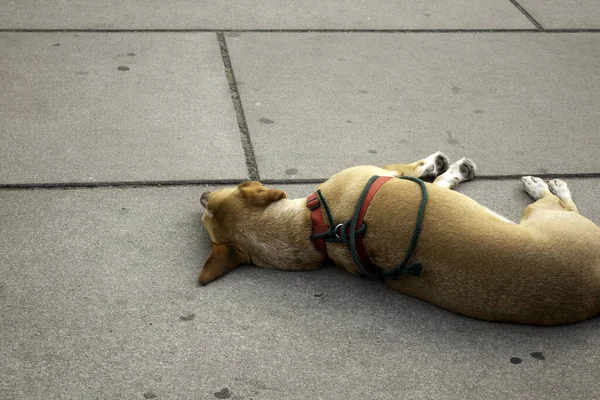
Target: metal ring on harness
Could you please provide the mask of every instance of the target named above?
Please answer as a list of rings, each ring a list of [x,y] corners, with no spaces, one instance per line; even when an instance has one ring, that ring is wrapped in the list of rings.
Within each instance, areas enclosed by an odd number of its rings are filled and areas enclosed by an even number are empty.
[[[335,227],[334,232],[336,238],[340,238],[343,234],[343,230],[342,232],[343,226],[345,224],[340,223]]]

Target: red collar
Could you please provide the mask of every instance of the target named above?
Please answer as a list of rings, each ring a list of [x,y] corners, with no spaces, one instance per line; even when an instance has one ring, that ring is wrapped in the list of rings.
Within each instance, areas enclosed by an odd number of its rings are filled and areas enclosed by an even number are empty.
[[[307,197],[307,206],[311,212],[311,216],[313,227],[313,234],[323,233],[328,232],[330,228],[325,221],[323,215],[320,202],[316,192]],[[367,193],[359,213],[357,223],[357,229],[363,226],[363,220],[371,201],[383,184],[393,178],[389,177],[380,177],[375,180]],[[361,261],[368,271],[375,274],[381,269],[371,262],[362,239],[362,234],[357,234],[356,239],[356,251]],[[314,246],[327,257],[327,251],[325,238],[313,239]]]

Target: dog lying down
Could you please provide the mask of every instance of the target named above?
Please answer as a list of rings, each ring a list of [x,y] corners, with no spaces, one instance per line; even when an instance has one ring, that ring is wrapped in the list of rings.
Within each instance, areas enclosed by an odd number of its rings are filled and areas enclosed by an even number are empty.
[[[260,267],[298,271],[317,270],[328,258],[352,274],[382,278],[393,288],[453,312],[484,320],[541,325],[566,324],[586,319],[600,313],[600,228],[579,214],[565,182],[556,179],[547,183],[536,177],[526,176],[521,179],[525,190],[536,201],[526,208],[521,222],[516,224],[489,210],[466,196],[454,191],[459,183],[474,178],[476,167],[473,162],[464,158],[450,165],[443,153],[439,152],[414,163],[388,165],[383,167],[361,166],[345,169],[318,186],[319,193],[308,198],[288,199],[284,191],[266,188],[258,182],[244,182],[236,187],[202,193],[201,202],[205,209],[201,220],[212,241],[212,249],[197,280],[202,286],[221,277],[241,264],[254,264]],[[390,177],[409,177],[409,179],[387,178],[374,193],[365,189],[373,176]],[[415,178],[436,178],[432,183],[425,183]],[[420,206],[426,201],[424,212],[419,219]],[[358,211],[363,200],[367,208]]]

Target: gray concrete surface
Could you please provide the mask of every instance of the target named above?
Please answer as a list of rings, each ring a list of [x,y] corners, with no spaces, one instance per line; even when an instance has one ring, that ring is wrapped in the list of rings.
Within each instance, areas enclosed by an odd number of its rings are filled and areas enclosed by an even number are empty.
[[[566,29],[600,29],[600,11],[596,0],[565,0],[557,1],[535,0],[519,0],[519,3],[528,10],[531,15],[545,28]]]
[[[0,262],[3,278],[0,288],[0,377],[0,392],[5,399],[72,398],[140,398],[151,392],[161,398],[194,398],[279,399],[516,398],[554,398],[591,399],[600,391],[597,367],[600,345],[600,319],[558,328],[539,328],[481,322],[458,316],[390,290],[381,283],[355,278],[333,267],[310,273],[290,273],[243,267],[204,288],[195,286],[195,278],[208,252],[208,237],[199,225],[199,196],[204,188],[163,188],[3,191],[0,233]],[[462,188],[513,217],[527,202],[516,190],[518,181],[501,182],[474,182]],[[598,182],[576,182],[578,198],[592,199],[598,191]],[[291,196],[308,194],[313,186],[282,186]],[[599,221],[600,209],[597,203],[587,210]],[[530,353],[541,353],[545,360],[534,358]],[[520,364],[511,364],[511,357],[523,360]]]
[[[416,160],[441,148],[454,160],[466,155],[479,161],[481,175],[592,172],[599,172],[600,124],[600,48],[597,34],[480,33],[476,34],[412,33],[393,34],[339,33],[330,34],[302,33],[272,34],[246,33],[227,39],[242,98],[260,169],[264,178],[324,178],[343,167],[366,163],[392,163]]]
[[[214,33],[52,33],[0,33],[0,68],[3,77],[0,81],[0,128],[3,135],[0,150],[0,183],[76,182],[243,178],[247,176],[239,133],[218,44]]]
[[[66,2],[59,0],[44,1],[34,0],[9,1],[0,3],[0,25],[6,28],[101,29],[324,29],[494,29],[531,29],[535,27],[508,1],[482,0],[453,0],[442,2],[431,0],[419,2],[384,0],[371,1],[349,0],[342,2],[323,2],[319,0],[300,0],[296,1],[270,0],[260,2],[227,0],[218,2],[205,0],[200,1],[188,0],[169,2],[159,0],[143,1],[138,0],[93,2],[78,0]]]
[[[21,1],[0,1],[0,105],[0,399],[344,399],[596,399],[600,390],[600,318],[563,327],[543,328],[487,323],[456,315],[331,267],[308,273],[289,273],[244,267],[203,288],[194,283],[211,243],[201,226],[199,198],[205,183],[248,178],[256,163],[261,178],[276,178],[291,197],[306,196],[315,186],[293,183],[299,178],[320,178],[349,165],[413,161],[440,149],[455,159],[466,155],[478,162],[480,175],[564,174],[582,214],[600,224],[599,108],[600,33],[496,32],[448,33],[443,29],[533,29],[527,11],[545,28],[594,28],[600,7],[593,1],[548,2],[520,0],[524,13],[510,1],[391,2],[245,1]],[[460,186],[458,190],[515,221],[530,202],[516,179],[500,180],[480,179]],[[284,30],[319,29],[424,29],[428,32],[291,33]],[[269,32],[224,32],[229,53],[220,51],[217,32],[209,29],[263,29]],[[73,185],[115,184],[95,189],[70,189]],[[57,184],[51,189],[33,190],[46,182]],[[37,28],[45,32],[10,32]],[[130,180],[143,187],[120,185]]]

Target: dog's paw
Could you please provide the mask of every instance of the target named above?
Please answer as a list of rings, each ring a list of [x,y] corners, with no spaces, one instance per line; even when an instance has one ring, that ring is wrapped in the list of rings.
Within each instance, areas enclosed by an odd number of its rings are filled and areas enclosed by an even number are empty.
[[[548,182],[548,187],[551,193],[558,197],[562,200],[571,200],[571,193],[567,185],[567,183],[559,179],[553,179]]]
[[[460,173],[463,177],[463,181],[470,180],[474,178],[477,170],[477,165],[471,160],[467,158],[463,158],[454,163],[458,166]]]
[[[448,170],[449,164],[449,158],[439,151],[424,159],[425,163],[423,164],[424,169],[422,177],[427,177],[434,178]]]
[[[459,183],[473,179],[475,175],[477,168],[476,164],[471,159],[463,158],[453,163],[448,167],[447,171],[440,175],[434,182],[437,185],[451,189],[455,189]]]
[[[474,178],[477,169],[477,165],[471,160],[466,158],[463,158],[451,164],[445,174],[446,175],[450,175],[454,177],[458,178],[459,182],[462,182],[470,180]]]
[[[437,175],[441,174],[447,171],[450,165],[449,160],[447,156],[440,152],[438,152],[436,157],[435,160],[435,171]]]
[[[549,193],[549,187],[542,179],[538,177],[528,176],[523,176],[521,179],[524,189],[535,201],[543,197]]]

